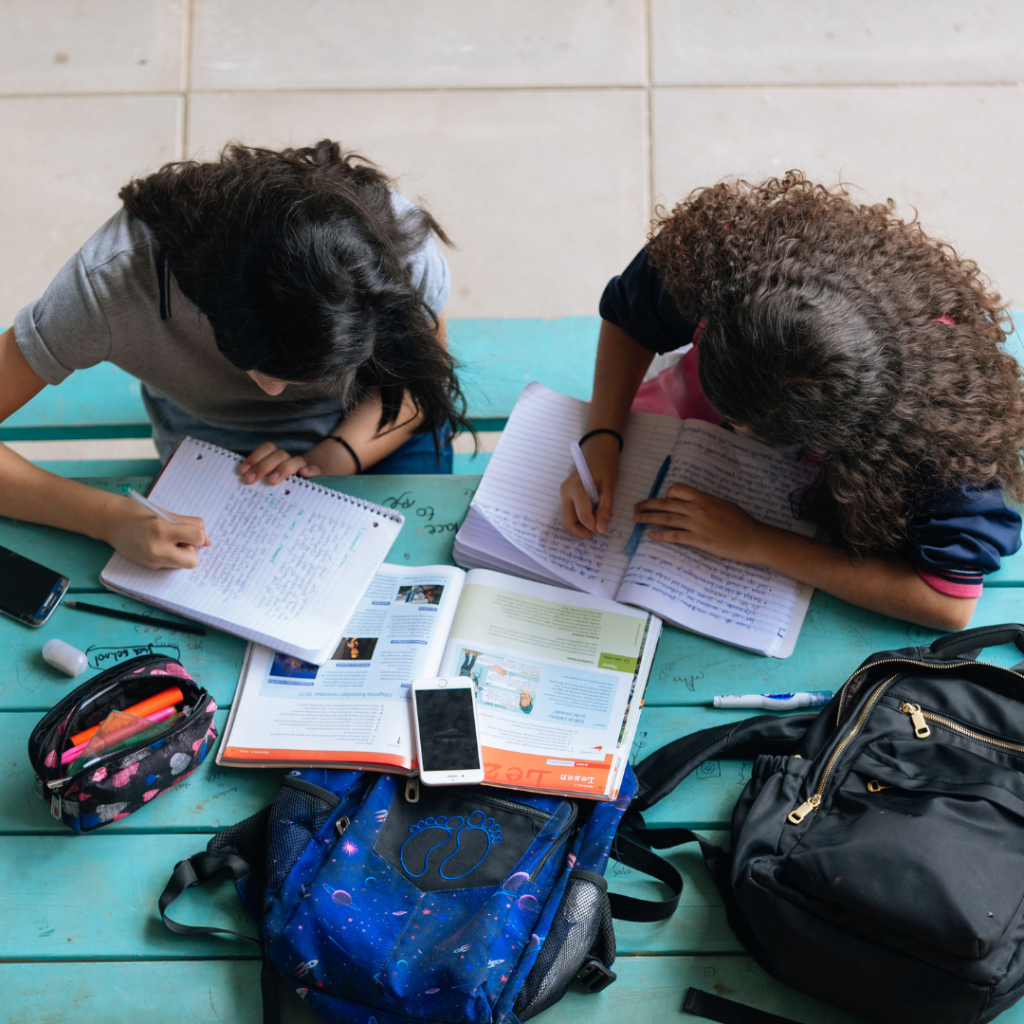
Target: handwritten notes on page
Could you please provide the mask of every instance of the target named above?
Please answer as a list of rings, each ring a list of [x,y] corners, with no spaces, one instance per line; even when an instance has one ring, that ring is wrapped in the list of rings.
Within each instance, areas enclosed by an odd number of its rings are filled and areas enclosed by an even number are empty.
[[[218,447],[186,438],[156,482],[149,498],[171,512],[202,517],[212,545],[199,551],[196,569],[150,570],[115,553],[101,575],[102,583],[112,588],[316,663],[326,659],[401,528],[401,515],[294,477],[275,485],[243,485],[236,469],[241,458]]]
[[[617,597],[623,601],[643,606],[681,626],[766,655],[779,655],[789,630],[800,630],[794,613],[806,611],[807,589],[794,580],[763,568],[729,561],[682,545],[655,542],[644,537],[631,563]],[[687,420],[674,449],[666,486],[678,481],[736,503],[762,522],[810,535],[814,527],[794,519],[790,509],[790,494],[813,480],[817,468],[786,457],[767,446],[700,421]]]
[[[647,496],[650,483],[675,441],[680,425],[679,420],[647,414],[633,414],[620,462],[620,473],[609,531],[589,541],[574,536],[563,529],[559,486],[574,467],[568,445],[585,433],[588,408],[586,403],[558,394],[538,384],[530,384],[518,400],[470,508],[489,522],[505,540],[547,571],[548,578],[587,592],[613,598],[625,574],[629,559],[621,552],[633,528],[633,505]]]

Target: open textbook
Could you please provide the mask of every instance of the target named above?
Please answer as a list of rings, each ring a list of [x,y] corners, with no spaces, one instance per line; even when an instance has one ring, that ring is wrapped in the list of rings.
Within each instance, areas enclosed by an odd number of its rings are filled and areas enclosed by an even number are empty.
[[[150,500],[161,508],[203,518],[211,546],[199,550],[195,569],[148,569],[115,552],[99,576],[103,584],[109,588],[320,665],[335,651],[344,627],[398,535],[404,521],[402,514],[292,476],[276,485],[243,483],[238,472],[242,457],[208,443],[186,438],[178,447],[149,492]]]
[[[651,541],[644,530],[633,551],[634,503],[648,498],[665,460],[669,464],[659,494],[678,481],[734,502],[761,521],[811,536],[815,527],[792,516],[790,494],[812,480],[819,469],[745,436],[705,422],[644,413],[630,414],[609,532],[586,541],[563,530],[559,486],[574,467],[568,445],[585,433],[588,404],[559,394],[533,382],[519,398],[455,541],[454,557],[461,566],[491,568],[608,597],[649,610],[673,624],[764,655],[784,657],[792,653],[813,589],[776,572],[727,560],[682,545]]]
[[[413,678],[436,676],[468,676],[474,678],[486,784],[614,800],[627,763],[662,624],[656,616],[605,599],[479,569],[467,574],[454,566],[408,567],[384,565],[375,577],[331,659],[321,668],[258,645],[250,645],[216,762],[234,766],[309,765],[371,768],[412,774],[416,769],[410,693]]]

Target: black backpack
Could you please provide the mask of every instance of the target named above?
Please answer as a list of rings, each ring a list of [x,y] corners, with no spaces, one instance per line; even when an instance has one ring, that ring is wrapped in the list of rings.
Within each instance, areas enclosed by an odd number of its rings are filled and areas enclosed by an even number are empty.
[[[649,850],[696,841],[724,899],[730,925],[752,956],[773,976],[799,990],[880,1024],[983,1024],[1006,1010],[1024,994],[1024,661],[1011,670],[975,661],[982,648],[1012,642],[1024,653],[1024,625],[1012,624],[967,630],[938,639],[931,646],[881,652],[868,657],[819,715],[761,716],[695,733],[661,748],[636,767],[640,791],[622,826],[613,856],[667,882],[677,897],[658,906],[613,895],[615,915],[648,921],[671,915],[683,884],[675,869]],[[640,811],[655,804],[701,763],[721,758],[753,760],[752,776],[733,811],[730,853],[682,828],[646,829]]]

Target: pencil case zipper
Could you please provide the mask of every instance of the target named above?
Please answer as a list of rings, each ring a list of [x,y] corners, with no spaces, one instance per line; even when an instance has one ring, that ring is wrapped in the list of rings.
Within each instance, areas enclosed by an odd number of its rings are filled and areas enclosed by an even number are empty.
[[[128,756],[161,740],[168,740],[192,723],[195,718],[204,713],[205,704],[210,698],[209,693],[204,690],[199,693],[195,704],[175,726],[163,733],[152,737],[145,741],[101,755],[89,762],[73,775],[46,782],[45,786],[57,797],[64,785],[72,782],[85,773],[95,771],[111,762]]]

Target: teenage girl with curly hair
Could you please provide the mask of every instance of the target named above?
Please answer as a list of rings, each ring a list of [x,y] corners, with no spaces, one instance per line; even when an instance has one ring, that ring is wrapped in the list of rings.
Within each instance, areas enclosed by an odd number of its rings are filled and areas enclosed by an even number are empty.
[[[72,372],[108,360],[139,379],[160,457],[166,460],[186,434],[244,454],[239,471],[245,484],[276,483],[287,476],[368,472],[451,472],[450,429],[466,426],[462,396],[446,346],[443,311],[450,291],[450,272],[434,237],[448,241],[435,220],[393,191],[386,176],[367,161],[326,139],[311,147],[278,151],[231,145],[216,162],[174,162],[120,190],[123,206],[69,261],[42,297],[17,313],[13,328],[0,336],[0,421],[48,385],[58,385]],[[166,523],[129,500],[47,473],[0,445],[0,515],[61,527],[105,540],[123,554],[149,567],[193,567],[198,547],[208,543],[201,520],[179,515],[179,524]]]
[[[740,562],[768,567],[865,608],[942,630],[964,628],[973,613],[984,577],[1021,546],[1021,518],[1003,499],[1024,500],[1024,390],[1021,367],[1004,348],[1009,323],[998,296],[987,289],[976,265],[894,214],[894,204],[857,205],[844,188],[826,189],[795,171],[757,185],[734,180],[696,191],[656,224],[649,244],[605,290],[600,307],[602,322],[588,430],[606,429],[585,441],[584,452],[602,499],[593,509],[575,472],[562,485],[564,526],[582,538],[607,530],[618,472],[619,441],[630,407],[725,423],[771,445],[797,445],[822,468],[814,484],[794,497],[799,515],[825,527],[830,545],[755,521],[738,506],[681,484],[636,506],[635,521],[652,525],[651,539],[688,545]],[[666,353],[693,340],[693,347],[674,367],[640,385],[655,353]]]

